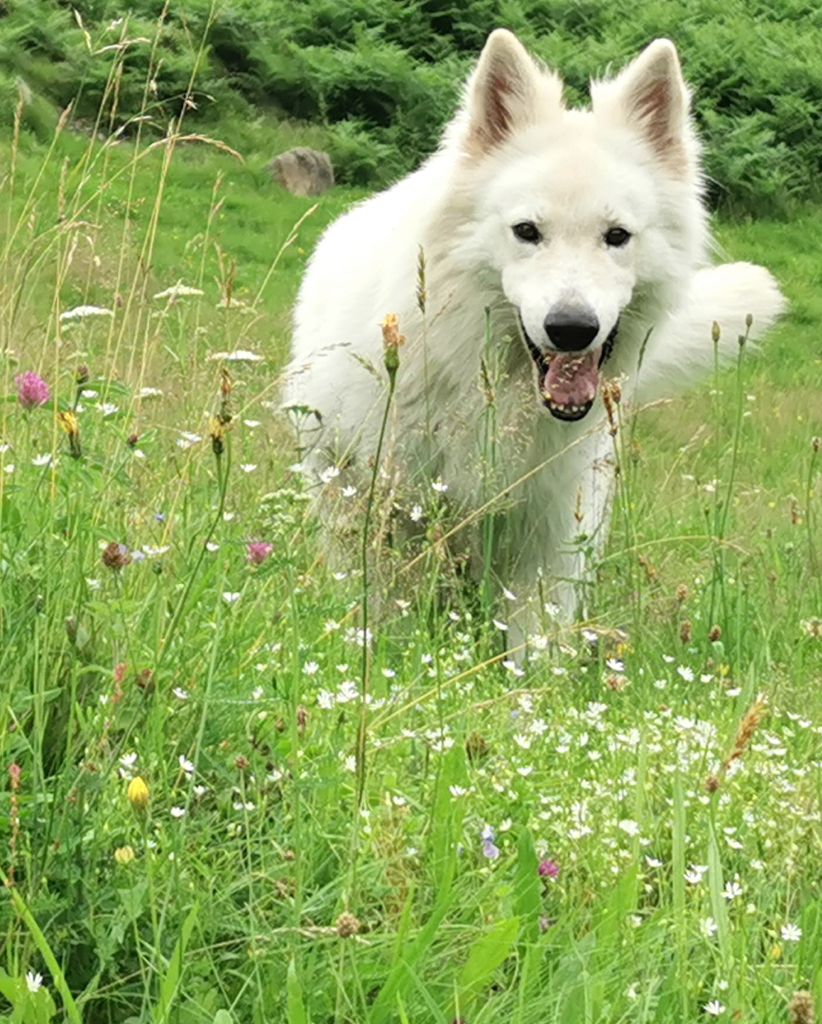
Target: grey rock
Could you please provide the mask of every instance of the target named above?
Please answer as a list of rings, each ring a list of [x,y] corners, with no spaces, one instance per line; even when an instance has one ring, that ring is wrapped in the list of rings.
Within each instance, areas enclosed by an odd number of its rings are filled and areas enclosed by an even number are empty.
[[[273,178],[295,196],[319,196],[334,185],[334,173],[330,158],[326,153],[305,147],[296,147],[277,156],[268,167]]]

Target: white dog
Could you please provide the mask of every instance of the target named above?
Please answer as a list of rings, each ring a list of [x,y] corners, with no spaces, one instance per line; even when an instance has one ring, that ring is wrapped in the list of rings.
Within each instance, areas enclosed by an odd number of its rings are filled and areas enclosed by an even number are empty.
[[[513,34],[499,29],[491,34],[466,88],[463,106],[446,130],[439,149],[418,171],[344,215],[327,231],[313,256],[299,295],[284,404],[308,406],[321,415],[306,461],[318,473],[337,463],[363,483],[368,479],[385,401],[385,376],[369,367],[382,367],[381,320],[395,312],[407,342],[401,353],[392,430],[393,458],[408,482],[440,478],[463,514],[485,507],[494,494],[504,492],[502,527],[495,532],[494,569],[500,580],[520,595],[542,593],[573,616],[585,567],[576,538],[583,534],[600,544],[607,529],[614,471],[601,385],[606,378],[621,378],[623,399],[639,403],[673,395],[712,370],[715,358],[712,323],[720,325],[719,357],[735,359],[740,333],[759,338],[783,309],[783,298],[768,270],[744,262],[710,267],[698,145],[689,116],[689,96],[672,42],[658,39],[614,79],[592,84],[590,112],[565,108],[559,77],[537,66]],[[424,256],[426,303],[417,301],[419,250]],[[489,401],[494,415],[493,457],[489,456]],[[534,623],[524,616],[523,633]]]

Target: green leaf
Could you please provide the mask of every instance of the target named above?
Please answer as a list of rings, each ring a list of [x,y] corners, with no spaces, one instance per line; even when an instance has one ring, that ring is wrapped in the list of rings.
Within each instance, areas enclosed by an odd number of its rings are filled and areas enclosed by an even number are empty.
[[[286,982],[287,1000],[288,1024],[306,1024],[308,1020],[304,1006],[302,988],[297,972],[294,958],[292,957],[288,965]]]
[[[172,1006],[183,971],[185,954],[191,934],[198,917],[199,911],[198,904],[194,903],[184,922],[160,989],[160,998],[153,1016],[154,1024],[163,1024],[167,1019]]]
[[[515,917],[497,922],[474,943],[457,982],[455,1014],[464,1016],[472,1010],[476,1000],[490,984],[496,971],[510,954],[519,934],[520,926],[519,918]]]
[[[517,858],[514,885],[513,906],[514,912],[523,922],[523,937],[532,943],[539,935],[539,919],[542,907],[538,860],[530,831],[524,827],[519,834],[517,849]]]
[[[450,883],[456,859],[456,845],[461,834],[464,802],[453,798],[451,791],[452,785],[464,785],[466,778],[464,747],[458,743],[442,759],[431,813],[429,846],[435,875],[435,885],[439,889]]]
[[[449,879],[448,885],[439,892],[437,902],[428,920],[415,939],[403,949],[398,949],[398,958],[394,964],[372,1008],[369,1018],[370,1024],[383,1024],[394,1010],[397,999],[405,996],[414,983],[414,968],[433,944],[442,921],[452,904],[454,899]]]

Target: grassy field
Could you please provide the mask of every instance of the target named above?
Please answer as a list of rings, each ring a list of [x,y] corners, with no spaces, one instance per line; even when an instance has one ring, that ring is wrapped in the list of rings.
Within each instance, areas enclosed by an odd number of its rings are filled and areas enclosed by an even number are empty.
[[[325,567],[289,427],[277,410],[278,375],[288,343],[288,310],[309,251],[321,228],[357,196],[340,189],[313,206],[270,184],[260,155],[244,163],[205,140],[107,145],[64,131],[49,149],[29,139],[3,141],[0,187],[0,752],[1,757],[0,1021],[105,1024],[386,1024],[390,1023],[663,1024],[719,1019],[759,1024],[811,1022],[805,989],[822,1005],[822,833],[819,808],[822,720],[822,601],[819,464],[812,437],[822,434],[822,210],[802,208],[788,221],[716,225],[726,255],[764,261],[782,281],[793,308],[758,359],[744,351],[740,365],[685,400],[626,419],[618,439],[624,483],[589,622],[568,632],[546,618],[542,651],[522,667],[504,654],[506,597],[492,610],[456,584],[448,556],[432,532],[415,551],[384,552],[397,592],[369,641],[369,692],[363,694],[359,555],[344,572]],[[24,409],[15,378],[30,371],[48,382],[50,401]],[[365,762],[356,761],[358,730],[364,730]],[[438,495],[418,496],[436,514]]]

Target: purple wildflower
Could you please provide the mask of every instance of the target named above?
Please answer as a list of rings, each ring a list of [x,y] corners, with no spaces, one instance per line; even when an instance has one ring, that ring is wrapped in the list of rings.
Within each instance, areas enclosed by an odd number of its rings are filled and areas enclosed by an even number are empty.
[[[494,829],[487,825],[483,829],[481,834],[482,844],[482,853],[485,858],[491,860],[496,860],[500,855],[500,851],[494,842],[495,834]]]
[[[483,855],[486,859],[495,860],[500,856],[500,849],[490,840],[483,840],[482,851]]]
[[[267,542],[258,541],[247,544],[247,559],[250,564],[255,565],[259,565],[266,561],[273,551],[273,544]]]
[[[555,879],[558,878],[560,871],[559,865],[554,861],[550,859],[543,859],[540,863],[538,868],[539,876],[543,878]]]
[[[49,401],[51,394],[48,384],[36,373],[29,371],[15,377],[19,401],[24,408],[29,409],[42,405]]]

